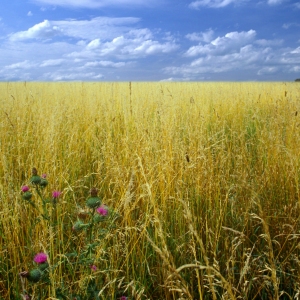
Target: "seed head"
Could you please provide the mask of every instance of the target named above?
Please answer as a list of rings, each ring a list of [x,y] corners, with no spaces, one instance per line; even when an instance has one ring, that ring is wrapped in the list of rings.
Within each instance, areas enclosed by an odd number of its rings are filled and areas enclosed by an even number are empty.
[[[93,187],[90,191],[91,197],[97,197],[97,192],[98,192],[97,188]]]
[[[32,176],[37,176],[37,169],[34,167],[32,170]]]

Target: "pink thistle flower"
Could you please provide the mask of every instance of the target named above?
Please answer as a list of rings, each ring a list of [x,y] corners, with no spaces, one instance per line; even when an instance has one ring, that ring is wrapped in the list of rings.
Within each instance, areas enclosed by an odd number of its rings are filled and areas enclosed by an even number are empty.
[[[97,267],[95,265],[91,265],[90,267],[92,271],[95,271],[93,272],[97,271]]]
[[[121,295],[120,300],[126,300],[129,299],[125,296],[122,296]]]
[[[24,191],[24,193],[30,190],[29,189],[29,188],[26,184],[24,187],[23,185],[21,189],[23,193]]]
[[[60,191],[53,191],[52,196],[55,200],[56,199],[62,194]]]
[[[46,254],[42,252],[37,254],[36,254],[34,258],[34,262],[39,263],[37,264],[42,264],[46,262],[48,257],[47,254]]]
[[[107,216],[108,212],[108,207],[105,205],[101,205],[101,206],[96,209],[96,210],[99,214],[103,216]]]
[[[47,177],[47,173],[46,175],[45,173],[40,176],[45,179]]]

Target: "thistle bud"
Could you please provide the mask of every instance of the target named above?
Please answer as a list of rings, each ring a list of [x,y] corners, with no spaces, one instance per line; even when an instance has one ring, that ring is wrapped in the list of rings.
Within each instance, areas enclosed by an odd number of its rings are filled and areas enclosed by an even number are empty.
[[[79,220],[80,221],[78,221],[74,224],[72,228],[74,232],[75,231],[78,232],[83,230],[84,228],[89,226],[89,224],[86,224]]]
[[[26,191],[28,192],[23,193],[22,197],[23,199],[28,201],[29,200],[32,198],[32,193],[30,191]]]
[[[36,283],[40,280],[42,276],[42,272],[38,269],[34,269],[32,270],[28,272],[29,271],[24,271],[20,273],[20,276],[27,278],[30,281]]]
[[[40,263],[38,266],[39,270],[42,271],[46,270],[49,266],[48,262],[43,262],[45,263]]]
[[[41,178],[40,185],[43,189],[44,188],[48,185],[48,182],[45,178]]]
[[[97,223],[102,222],[106,220],[106,218],[100,215],[96,214],[93,218],[94,223]]]
[[[101,204],[101,200],[97,195],[97,189],[93,187],[90,192],[91,196],[91,197],[88,198],[86,202],[86,206],[87,206],[92,209],[93,209],[97,207]]]
[[[32,178],[31,176],[30,181],[31,183],[36,185],[41,183],[41,177],[37,174],[37,170],[38,169],[34,168],[32,170]]]
[[[42,273],[39,269],[34,269],[29,272],[29,276],[26,278],[30,281],[36,283],[41,279]]]

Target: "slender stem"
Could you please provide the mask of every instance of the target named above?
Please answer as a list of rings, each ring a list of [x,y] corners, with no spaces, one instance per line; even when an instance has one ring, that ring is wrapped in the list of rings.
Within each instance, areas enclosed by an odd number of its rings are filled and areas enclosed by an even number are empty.
[[[41,199],[42,200],[43,214],[42,213],[43,218],[49,221],[49,217],[46,205],[47,202],[45,201],[43,196],[38,186],[36,186],[36,189],[37,193]]]

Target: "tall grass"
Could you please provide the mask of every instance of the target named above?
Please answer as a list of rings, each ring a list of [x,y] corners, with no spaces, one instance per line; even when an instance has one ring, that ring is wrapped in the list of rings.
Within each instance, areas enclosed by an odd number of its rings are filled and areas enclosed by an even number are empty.
[[[290,299],[300,296],[299,229],[300,196],[299,191],[300,170],[300,87],[295,83],[0,83],[0,292],[2,299],[20,299],[25,287],[35,299],[69,299],[76,294],[84,298],[87,282],[93,278],[99,286],[98,299],[117,299],[122,295],[135,299]],[[76,234],[71,230],[79,211],[84,209],[89,191],[93,185],[97,187],[104,202],[115,210],[120,216],[114,225],[97,237],[101,242],[96,250],[97,271],[93,273],[83,266],[75,269],[77,257],[68,256],[74,249],[78,252],[84,247],[86,232]],[[30,179],[32,166],[48,175],[49,185],[46,189],[63,191],[55,212],[58,221],[55,228],[40,217],[39,212],[22,199],[19,189]],[[34,254],[41,251],[48,252],[51,268],[49,284],[23,282],[18,273],[31,267]]]

